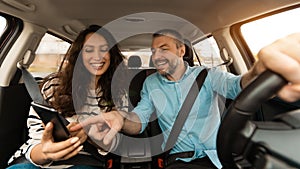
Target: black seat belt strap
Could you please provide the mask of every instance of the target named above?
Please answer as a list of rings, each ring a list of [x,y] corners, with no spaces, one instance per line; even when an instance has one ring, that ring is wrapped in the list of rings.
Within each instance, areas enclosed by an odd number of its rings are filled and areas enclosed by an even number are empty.
[[[20,69],[22,72],[24,83],[27,90],[30,96],[34,102],[39,104],[49,106],[47,102],[44,99],[40,91],[40,89],[37,83],[32,75],[28,71],[28,70],[22,67]]]

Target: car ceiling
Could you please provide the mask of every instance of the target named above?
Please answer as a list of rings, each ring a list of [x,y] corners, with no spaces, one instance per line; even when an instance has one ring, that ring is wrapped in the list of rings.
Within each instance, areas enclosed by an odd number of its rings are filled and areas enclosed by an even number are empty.
[[[294,4],[299,4],[300,1],[290,0],[190,0],[174,0],[170,1],[164,0],[0,0],[0,10],[20,18],[28,22],[47,27],[49,31],[56,33],[69,39],[74,39],[79,31],[91,24],[96,24],[106,26],[117,38],[124,50],[129,49],[141,48],[149,45],[150,41],[149,34],[162,28],[174,28],[182,32],[192,42],[217,30],[247,19]]]

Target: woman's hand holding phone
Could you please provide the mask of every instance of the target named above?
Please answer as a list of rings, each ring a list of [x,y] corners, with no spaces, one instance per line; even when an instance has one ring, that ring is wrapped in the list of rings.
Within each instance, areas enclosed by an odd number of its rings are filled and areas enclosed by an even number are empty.
[[[78,152],[82,150],[83,146],[82,144],[86,139],[87,137],[82,130],[74,131],[71,133],[72,137],[71,137],[66,140],[58,142],[54,142],[53,136],[52,133],[53,129],[53,125],[50,121],[45,127],[42,138],[41,143],[35,146],[32,151],[31,153],[31,157],[33,161],[37,164],[43,165],[49,163],[53,161],[65,160],[70,158],[78,154]],[[70,126],[74,125],[71,122]]]

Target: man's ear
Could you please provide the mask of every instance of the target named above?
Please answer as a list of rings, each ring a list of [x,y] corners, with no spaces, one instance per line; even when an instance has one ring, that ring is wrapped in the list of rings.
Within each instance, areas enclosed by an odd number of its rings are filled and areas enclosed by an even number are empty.
[[[182,44],[179,49],[180,51],[180,55],[183,59],[184,54],[185,56],[186,49],[184,44]]]

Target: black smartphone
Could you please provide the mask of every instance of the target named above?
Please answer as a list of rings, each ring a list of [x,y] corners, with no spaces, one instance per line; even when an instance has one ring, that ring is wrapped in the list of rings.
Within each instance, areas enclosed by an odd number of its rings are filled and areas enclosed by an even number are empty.
[[[50,107],[33,102],[31,104],[33,108],[37,113],[45,125],[49,122],[52,122],[54,126],[53,127],[53,132],[52,134],[55,142],[63,141],[69,138],[70,136],[70,134],[66,126],[68,124],[67,120],[62,117],[56,110]]]

